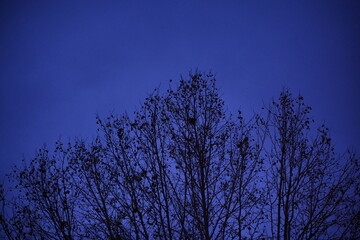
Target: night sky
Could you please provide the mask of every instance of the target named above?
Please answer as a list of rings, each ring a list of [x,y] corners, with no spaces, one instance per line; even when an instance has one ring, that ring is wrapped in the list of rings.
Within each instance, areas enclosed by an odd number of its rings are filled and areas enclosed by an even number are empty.
[[[132,112],[155,87],[167,88],[169,79],[177,80],[181,74],[186,75],[190,69],[212,70],[217,76],[221,94],[229,110],[233,111],[239,108],[248,116],[260,111],[262,105],[278,95],[283,87],[289,87],[292,92],[302,94],[306,102],[314,108],[312,114],[319,124],[325,122],[329,127],[339,153],[344,152],[347,147],[353,147],[359,151],[360,137],[360,1],[353,0],[325,1],[109,1],[26,1],[2,0],[0,6],[0,183],[14,164],[19,164],[23,158],[30,160],[36,149],[45,143],[51,147],[60,136],[64,142],[76,136],[91,140],[96,134],[95,115],[99,114],[104,117],[112,111],[116,113]]]

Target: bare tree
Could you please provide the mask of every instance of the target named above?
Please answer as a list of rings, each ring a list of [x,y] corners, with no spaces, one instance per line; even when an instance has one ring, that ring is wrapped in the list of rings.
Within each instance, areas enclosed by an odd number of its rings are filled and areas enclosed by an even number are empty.
[[[268,138],[265,154],[267,168],[266,173],[267,211],[269,223],[268,229],[271,236],[277,239],[328,239],[332,237],[339,237],[339,231],[345,230],[338,224],[341,220],[339,216],[349,213],[344,207],[348,203],[350,191],[355,184],[353,173],[351,173],[351,161],[342,164],[341,159],[336,159],[327,128],[323,125],[313,134],[310,129],[312,120],[309,116],[311,108],[305,105],[301,96],[294,98],[288,90],[284,90],[281,94],[278,101],[273,101],[272,105],[267,108],[268,112],[267,121],[262,120],[264,132]]]
[[[0,226],[8,239],[201,239],[258,239],[262,238],[287,239],[297,239],[358,238],[359,214],[359,164],[355,154],[351,153],[341,157],[336,157],[327,128],[323,125],[314,132],[311,127],[310,108],[303,103],[302,97],[295,98],[287,91],[282,92],[280,98],[267,108],[268,114],[264,117],[257,115],[245,122],[240,112],[236,118],[227,112],[217,89],[215,75],[196,71],[181,79],[178,84],[171,83],[167,91],[162,93],[157,88],[133,114],[117,116],[112,114],[104,119],[97,117],[98,136],[90,143],[77,139],[65,146],[59,141],[54,151],[43,148],[30,163],[16,169],[10,177],[17,185],[11,199],[0,189],[1,214]]]
[[[16,189],[16,197],[13,202],[7,203],[12,207],[7,211],[12,211],[11,216],[7,220],[7,224],[2,217],[2,225],[9,239],[74,239],[77,227],[77,223],[75,213],[75,206],[77,199],[77,193],[71,186],[66,154],[61,143],[57,143],[57,146],[54,155],[50,155],[48,150],[45,148],[39,150],[37,156],[31,161],[29,165],[22,168],[15,169],[12,175],[17,182]]]
[[[256,144],[250,133],[251,127],[245,125],[244,121],[233,122],[223,109],[223,102],[218,95],[214,75],[197,73],[190,74],[189,79],[182,79],[176,89],[170,88],[166,94],[161,95],[156,91],[148,97],[140,110],[136,112],[133,120],[126,116],[119,118],[112,116],[104,121],[98,120],[104,135],[103,139],[110,165],[109,171],[113,172],[118,189],[114,189],[115,205],[122,206],[122,216],[138,235],[133,238],[186,239],[219,239],[240,238],[242,231],[250,229],[250,210],[254,208],[259,198],[259,192],[253,190],[255,176],[259,168],[258,161],[260,145]]]
[[[109,165],[110,163],[107,157],[106,151],[100,141],[99,136],[89,147],[82,141],[77,141],[73,148],[70,162],[72,179],[76,183],[74,187],[79,193],[77,208],[77,214],[79,219],[79,223],[82,227],[81,236],[85,238],[98,239],[129,239],[129,233],[118,219],[118,207],[114,205],[114,201],[113,190],[115,186],[115,176]]]

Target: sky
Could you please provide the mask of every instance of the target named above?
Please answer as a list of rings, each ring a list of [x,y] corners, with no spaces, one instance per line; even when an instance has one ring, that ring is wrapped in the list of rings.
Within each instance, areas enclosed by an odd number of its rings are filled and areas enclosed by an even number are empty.
[[[312,115],[318,124],[325,123],[329,126],[336,147],[340,153],[351,147],[359,151],[360,137],[360,1],[353,0],[325,1],[183,1],[171,0],[165,1],[31,1],[1,0],[0,5],[0,183],[15,164],[21,164],[21,159],[30,160],[35,154],[35,150],[45,144],[51,146],[60,138],[64,141],[77,137],[91,140],[96,134],[95,115],[105,116],[113,112],[120,114],[134,111],[155,87],[166,89],[169,79],[178,80],[180,75],[185,75],[191,70],[211,71],[216,74],[221,94],[230,112],[240,108],[249,117],[254,111],[259,112],[262,105],[278,95],[283,87],[287,87],[295,94],[301,93],[313,110]]]

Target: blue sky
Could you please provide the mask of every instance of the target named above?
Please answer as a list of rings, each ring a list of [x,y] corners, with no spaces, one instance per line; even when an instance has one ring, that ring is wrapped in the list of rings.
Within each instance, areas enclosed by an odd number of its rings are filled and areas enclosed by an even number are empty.
[[[355,0],[335,1],[131,1],[17,1],[3,0],[0,4],[0,147],[1,177],[24,157],[29,160],[34,154],[36,149],[45,143],[50,146],[60,137],[64,140],[78,136],[91,140],[96,133],[95,117],[96,113],[105,116],[112,111],[120,114],[125,111],[132,112],[155,87],[166,88],[168,79],[178,79],[180,74],[186,75],[189,70],[197,68],[204,71],[212,70],[217,75],[219,88],[230,111],[240,108],[249,116],[254,111],[260,111],[261,106],[277,96],[283,87],[288,87],[295,93],[301,93],[313,109],[312,114],[320,125],[323,121],[329,126],[336,145],[340,152],[351,146],[359,150],[360,122],[360,2]]]

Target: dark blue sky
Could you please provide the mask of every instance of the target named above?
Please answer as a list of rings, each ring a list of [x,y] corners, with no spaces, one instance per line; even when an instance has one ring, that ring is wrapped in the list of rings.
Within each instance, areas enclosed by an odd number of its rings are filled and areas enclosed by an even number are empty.
[[[234,110],[240,107],[247,114],[260,110],[262,103],[267,102],[286,85],[295,93],[301,92],[305,99],[314,109],[313,115],[319,123],[325,121],[330,128],[337,147],[342,151],[348,146],[353,146],[359,150],[360,122],[360,1],[353,0],[325,1],[115,1],[72,1],[25,1],[1,0],[0,7],[0,148],[1,177],[25,156],[28,160],[34,155],[35,149],[46,143],[51,146],[61,136],[63,140],[77,136],[90,139],[96,134],[95,113],[105,116],[112,110],[119,114],[125,111],[132,112],[152,89],[161,85],[166,88],[168,79],[178,79],[180,74],[187,74],[189,69],[211,70],[217,74],[219,87],[229,109]]]

